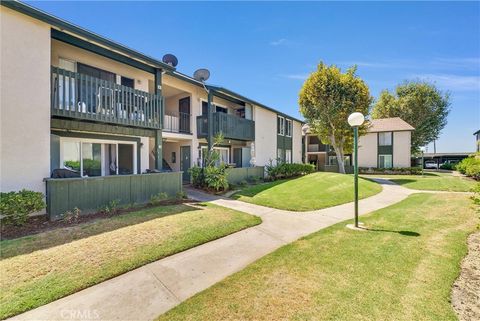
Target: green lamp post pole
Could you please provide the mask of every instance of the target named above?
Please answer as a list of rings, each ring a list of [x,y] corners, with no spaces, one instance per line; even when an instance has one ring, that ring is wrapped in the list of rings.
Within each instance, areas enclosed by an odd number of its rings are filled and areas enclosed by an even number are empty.
[[[354,132],[354,191],[354,198],[355,206],[354,204],[355,210],[354,208],[355,216],[355,227],[359,228],[358,227],[358,126],[354,126],[353,128]]]
[[[365,121],[364,115],[358,112],[353,112],[348,118],[348,122],[351,127],[353,127],[354,135],[354,220],[355,218],[354,224],[355,228],[359,228],[358,215],[358,211],[359,213],[358,206],[358,129]]]

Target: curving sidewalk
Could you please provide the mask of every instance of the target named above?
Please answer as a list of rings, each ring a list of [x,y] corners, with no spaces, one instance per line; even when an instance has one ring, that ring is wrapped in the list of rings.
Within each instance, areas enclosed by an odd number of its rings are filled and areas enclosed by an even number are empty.
[[[209,287],[280,247],[302,237],[342,221],[351,219],[353,215],[353,202],[325,209],[307,212],[293,212],[275,209],[209,195],[187,188],[188,195],[194,199],[211,202],[215,204],[259,216],[263,221],[260,225],[246,229],[149,264],[51,303],[11,318],[12,320],[152,320],[195,294]],[[380,193],[359,201],[360,215],[394,204],[419,191],[410,190],[383,179],[375,179],[384,188]]]

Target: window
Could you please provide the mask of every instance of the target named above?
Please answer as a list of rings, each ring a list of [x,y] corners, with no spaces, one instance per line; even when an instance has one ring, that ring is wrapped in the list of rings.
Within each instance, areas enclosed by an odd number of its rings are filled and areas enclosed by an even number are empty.
[[[335,166],[337,166],[338,165],[337,156],[328,156],[328,165]],[[344,156],[344,165],[347,166],[351,166],[351,163],[350,156]]]
[[[219,160],[216,164],[217,166],[221,164],[229,164],[229,155],[230,149],[227,147],[214,147],[214,151],[218,152],[219,154]],[[204,160],[207,154],[208,150],[209,149],[205,146],[204,145],[201,149],[201,153],[200,157],[202,161],[200,166],[203,166]]]
[[[279,148],[277,150],[277,158],[279,161],[280,162],[285,162],[285,151],[283,149]]]
[[[60,109],[71,110],[75,110],[76,103],[75,90],[76,83],[74,78],[69,76],[65,77],[61,73],[58,77],[58,92],[59,106]],[[73,61],[61,58],[59,58],[59,68],[72,72],[76,72],[76,63]]]
[[[379,155],[378,166],[380,168],[392,168],[393,164],[392,163],[392,155]]]
[[[134,79],[129,78],[122,76],[121,77],[121,85],[124,86],[132,88],[134,88]]]
[[[288,150],[288,148],[285,152],[285,162],[288,163],[292,163],[292,150]]]
[[[284,136],[285,134],[285,118],[281,116],[278,116],[277,119],[277,134],[280,135]]]
[[[391,146],[392,144],[392,132],[383,132],[379,133],[379,146]]]
[[[228,113],[228,109],[224,107],[218,106],[216,106],[216,112],[219,113],[223,113],[227,114]]]
[[[208,114],[208,102],[204,101],[202,101],[202,116],[207,116]]]
[[[61,168],[66,168],[80,173],[85,177],[130,174],[135,174],[137,161],[136,156],[136,149],[135,142],[129,142],[89,139],[61,137],[60,142],[60,164]]]
[[[286,136],[291,137],[292,135],[292,120],[287,119],[286,122],[286,127],[285,132]]]

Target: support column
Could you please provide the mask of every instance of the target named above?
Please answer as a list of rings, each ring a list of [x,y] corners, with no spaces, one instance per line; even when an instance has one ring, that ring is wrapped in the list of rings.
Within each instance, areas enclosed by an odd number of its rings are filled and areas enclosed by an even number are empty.
[[[164,106],[162,94],[162,69],[156,69],[155,76],[155,93],[160,99],[161,104],[160,105],[159,115],[160,119],[160,129],[156,130],[155,137],[155,146],[154,150],[155,158],[155,170],[162,170],[163,166],[162,135],[163,124],[164,118]]]
[[[212,105],[213,97],[213,93],[211,88],[208,93],[208,109],[207,118],[208,134],[207,138],[208,146],[208,151],[209,153],[213,145],[213,103]]]

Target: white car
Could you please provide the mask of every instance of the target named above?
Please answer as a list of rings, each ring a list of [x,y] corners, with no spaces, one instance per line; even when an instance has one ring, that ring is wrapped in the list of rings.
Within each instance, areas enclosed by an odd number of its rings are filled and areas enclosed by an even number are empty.
[[[436,161],[426,161],[424,167],[426,169],[438,169],[438,165]]]

